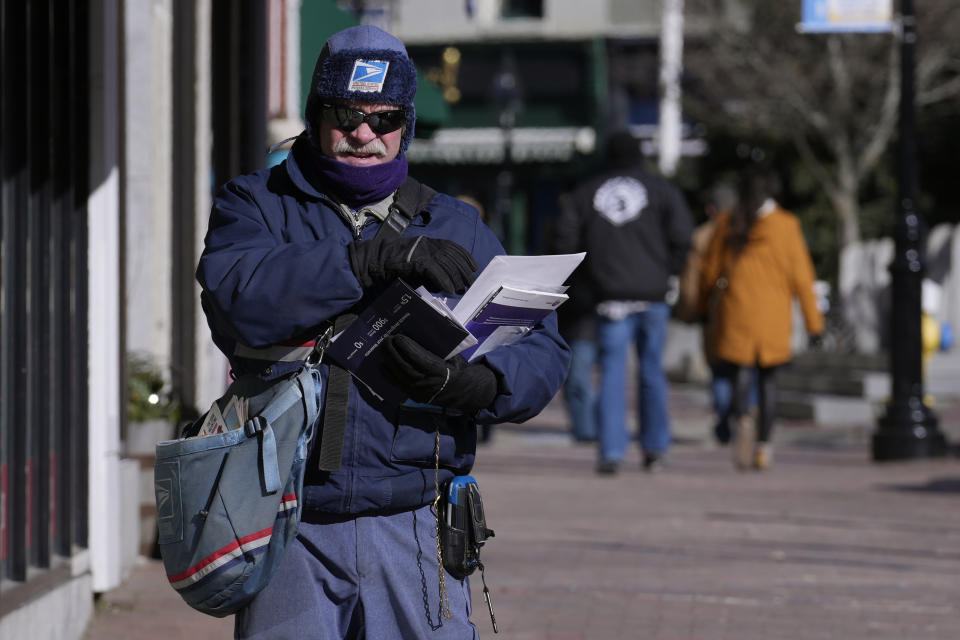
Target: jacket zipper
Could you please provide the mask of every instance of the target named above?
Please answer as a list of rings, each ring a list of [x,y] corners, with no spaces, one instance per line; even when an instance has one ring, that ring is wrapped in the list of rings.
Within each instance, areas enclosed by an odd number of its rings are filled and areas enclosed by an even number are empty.
[[[352,226],[354,233],[355,239],[360,239],[361,235],[361,229],[363,225],[363,221],[359,212],[355,212],[351,211],[349,214],[351,221]]]
[[[320,200],[324,200],[328,207],[332,209],[352,229],[355,240],[361,238],[362,219],[358,212],[354,212],[344,208],[343,206],[328,196],[323,195]]]

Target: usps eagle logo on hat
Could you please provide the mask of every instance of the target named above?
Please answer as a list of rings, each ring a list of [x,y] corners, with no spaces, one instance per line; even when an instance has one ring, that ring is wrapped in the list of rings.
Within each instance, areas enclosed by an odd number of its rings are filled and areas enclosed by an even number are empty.
[[[347,90],[372,93],[382,91],[384,85],[389,62],[387,61],[367,60],[357,59],[354,65]]]

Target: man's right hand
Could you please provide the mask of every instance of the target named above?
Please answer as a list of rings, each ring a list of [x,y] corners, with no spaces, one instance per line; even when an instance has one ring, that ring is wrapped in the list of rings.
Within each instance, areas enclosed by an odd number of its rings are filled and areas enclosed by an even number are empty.
[[[368,241],[354,241],[349,247],[351,266],[361,285],[365,289],[379,282],[387,282],[399,277],[413,286],[422,285],[433,292],[463,293],[472,282],[478,265],[469,252],[458,244],[449,240],[418,236],[414,237],[376,238]]]

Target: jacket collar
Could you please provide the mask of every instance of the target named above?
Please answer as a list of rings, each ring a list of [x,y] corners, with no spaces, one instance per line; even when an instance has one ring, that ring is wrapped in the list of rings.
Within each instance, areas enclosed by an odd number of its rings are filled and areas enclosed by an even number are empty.
[[[760,207],[757,212],[757,219],[764,218],[778,209],[778,205],[776,201],[771,198],[767,198]]]
[[[298,136],[284,162],[288,176],[295,187],[308,196],[315,198],[331,199],[328,195],[320,191],[313,186],[305,176],[301,167],[297,160],[298,150],[304,145],[310,144],[305,131]]]

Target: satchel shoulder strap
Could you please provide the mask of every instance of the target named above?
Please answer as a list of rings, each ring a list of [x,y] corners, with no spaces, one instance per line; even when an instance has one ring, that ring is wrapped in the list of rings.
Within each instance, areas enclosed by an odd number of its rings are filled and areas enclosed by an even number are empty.
[[[349,372],[331,363],[324,406],[324,423],[321,437],[318,468],[322,471],[331,472],[340,470],[349,391]],[[409,176],[399,188],[393,202],[390,207],[388,216],[381,225],[376,237],[381,238],[395,237],[402,235],[414,217],[427,206],[438,192]],[[334,333],[338,333],[348,326],[357,316],[353,314],[342,314],[334,320]]]
[[[408,177],[398,189],[395,198],[389,209],[389,213],[377,233],[377,238],[401,235],[415,216],[427,206],[438,192],[410,177]]]

